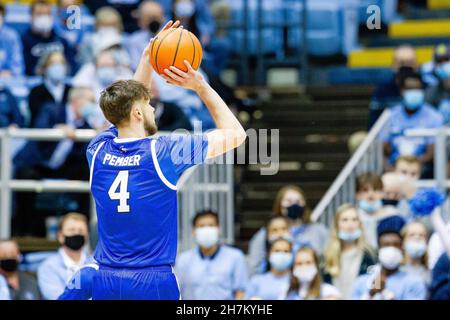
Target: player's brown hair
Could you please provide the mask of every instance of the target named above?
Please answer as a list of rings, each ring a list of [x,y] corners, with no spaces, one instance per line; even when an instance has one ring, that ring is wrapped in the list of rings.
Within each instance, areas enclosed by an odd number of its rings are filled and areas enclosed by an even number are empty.
[[[80,213],[70,212],[72,213],[68,213],[62,217],[59,223],[58,229],[60,230],[58,231],[62,231],[63,228],[65,223],[69,220],[74,220],[83,222],[87,225],[88,225],[88,221],[86,216]]]
[[[368,172],[358,176],[356,180],[356,192],[364,191],[364,189],[368,187],[372,187],[375,190],[382,190],[383,188],[383,184],[380,176],[372,172]]]
[[[101,93],[100,102],[100,106],[107,120],[113,124],[118,125],[122,124],[130,119],[131,108],[136,101],[143,100],[150,100],[150,91],[141,83],[134,80],[120,80],[115,82],[108,87]]]

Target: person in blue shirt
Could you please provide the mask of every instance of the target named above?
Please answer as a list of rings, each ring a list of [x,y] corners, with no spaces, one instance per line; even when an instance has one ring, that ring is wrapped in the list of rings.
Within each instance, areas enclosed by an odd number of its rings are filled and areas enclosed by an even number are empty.
[[[23,51],[22,47],[22,43],[19,34],[13,29],[5,26],[5,7],[0,3],[0,78],[3,77],[19,76],[23,75],[24,71]]]
[[[116,81],[103,91],[100,100],[100,106],[106,119],[115,126],[94,137],[88,146],[87,155],[90,171],[90,186],[96,205],[99,237],[94,259],[99,263],[99,272],[94,278],[93,300],[126,299],[179,299],[180,295],[175,275],[172,271],[177,251],[177,222],[178,218],[176,185],[183,172],[189,168],[238,147],[245,141],[246,133],[237,119],[220,97],[207,83],[201,74],[185,61],[187,73],[172,66],[161,75],[171,84],[195,91],[206,105],[215,121],[217,129],[201,134],[189,134],[177,132],[169,136],[151,137],[157,132],[154,109],[150,104],[150,91],[153,69],[148,58],[151,41],[141,56],[141,60],[133,79]],[[162,30],[179,27],[179,22],[169,21]]]
[[[53,18],[51,12],[51,6],[47,0],[34,0],[31,6],[31,27],[22,35],[22,39],[25,65],[25,71],[26,75],[35,75],[35,68],[40,57],[49,52],[56,51],[63,52],[71,67],[72,75],[76,72],[78,68],[75,58],[75,49],[68,44],[66,40],[57,35],[53,26]]]
[[[219,243],[219,231],[220,227],[217,213],[207,210],[197,213],[193,219],[194,235],[198,246],[181,254],[176,265],[176,273],[178,277],[182,299],[191,300],[225,300],[242,299],[244,296],[244,291],[247,285],[248,277],[244,254],[239,250],[223,244]]]
[[[20,127],[24,127],[24,118],[19,109],[17,102],[15,98],[10,91],[10,90],[5,87],[0,86],[0,128],[9,127],[7,126],[14,125]]]
[[[88,300],[92,299],[93,291],[93,281],[96,274],[99,268],[97,264],[92,263],[84,266],[78,270],[66,285],[64,291],[58,298],[58,300]]]
[[[85,24],[81,21],[75,19],[78,12],[73,10],[73,6],[77,6],[81,16],[83,15],[83,11],[78,4],[78,0],[57,0],[57,9],[54,15],[54,28],[57,35],[66,40],[69,45],[73,48],[77,49],[82,40],[86,30]]]
[[[365,274],[358,277],[353,285],[352,299],[359,300],[423,300],[427,298],[427,290],[424,281],[419,277],[414,274],[399,270],[404,257],[402,249],[402,237],[400,233],[406,221],[401,217],[394,215],[383,219],[379,223],[377,228],[379,253],[378,251],[378,259],[380,263]]]
[[[404,130],[411,129],[440,128],[443,124],[443,118],[435,109],[425,103],[424,92],[422,80],[419,74],[412,72],[403,77],[400,82],[402,97],[403,100],[401,104],[393,108],[389,119],[380,135],[381,140],[384,142],[384,154],[388,158],[390,166],[393,166],[398,157],[405,155],[415,156],[420,160],[423,165],[423,170],[422,175],[425,177],[429,175],[431,170],[430,165],[433,159],[434,149],[434,139],[429,137],[408,137],[404,135]]]
[[[10,300],[10,295],[8,285],[6,281],[2,275],[0,275],[0,300]]]
[[[271,268],[266,272],[252,277],[246,289],[245,296],[246,299],[251,299],[274,300],[279,299],[282,294],[286,292],[289,285],[290,271],[293,260],[293,245],[288,239],[279,238],[270,245],[267,264]]]
[[[56,300],[64,291],[67,283],[78,270],[84,265],[91,262],[92,258],[89,256],[85,246],[89,237],[87,219],[84,215],[77,213],[68,213],[61,219],[58,232],[58,241],[61,245],[58,251],[53,255],[47,258],[38,268],[37,275],[39,287],[43,297],[48,300]]]

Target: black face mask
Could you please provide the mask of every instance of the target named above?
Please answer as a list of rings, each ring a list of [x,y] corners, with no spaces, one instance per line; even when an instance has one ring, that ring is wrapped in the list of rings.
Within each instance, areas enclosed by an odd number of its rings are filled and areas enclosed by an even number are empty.
[[[287,208],[287,217],[288,217],[293,220],[295,220],[302,217],[304,212],[304,207],[297,204],[294,204]]]
[[[154,20],[149,23],[148,28],[151,33],[156,34],[159,30],[161,26],[161,23],[159,21],[155,20]]]
[[[79,250],[84,246],[85,242],[85,237],[82,235],[74,235],[72,236],[65,236],[64,245],[68,247],[70,249],[75,251]]]
[[[5,260],[0,260],[0,269],[4,270],[6,272],[14,272],[17,270],[18,266],[18,261],[15,259],[3,259]]]
[[[382,202],[383,206],[397,206],[399,201],[400,200],[390,199],[382,199]]]

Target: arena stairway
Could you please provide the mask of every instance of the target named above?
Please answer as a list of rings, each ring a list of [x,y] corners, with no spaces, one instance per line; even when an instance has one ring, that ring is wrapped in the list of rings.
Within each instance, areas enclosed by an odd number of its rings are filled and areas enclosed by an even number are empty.
[[[353,132],[366,129],[367,123],[369,99],[373,89],[371,86],[334,86],[309,88],[304,94],[290,90],[286,91],[280,90],[271,92],[271,98],[260,105],[261,117],[253,122],[250,126],[257,129],[278,128],[280,133],[279,145],[280,155],[280,167],[277,175],[260,175],[260,165],[237,166],[236,215],[236,239],[239,246],[247,250],[249,238],[270,218],[274,198],[278,189],[287,184],[298,184],[305,190],[311,209],[316,204],[340,171],[350,156],[347,146],[347,139]]]

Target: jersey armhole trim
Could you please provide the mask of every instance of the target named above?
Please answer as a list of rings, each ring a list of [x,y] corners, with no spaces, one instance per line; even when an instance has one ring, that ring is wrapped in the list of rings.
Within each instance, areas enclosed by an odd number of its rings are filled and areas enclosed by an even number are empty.
[[[98,147],[94,153],[91,163],[90,172],[90,188],[92,185],[93,172],[96,158],[96,157],[99,151],[103,146],[105,142],[106,141],[104,141],[100,143]]]
[[[156,141],[154,138],[151,142],[151,152],[154,165],[157,173],[162,182],[169,188],[176,191],[177,189],[177,187],[167,180],[162,171],[159,164],[156,153]]]

